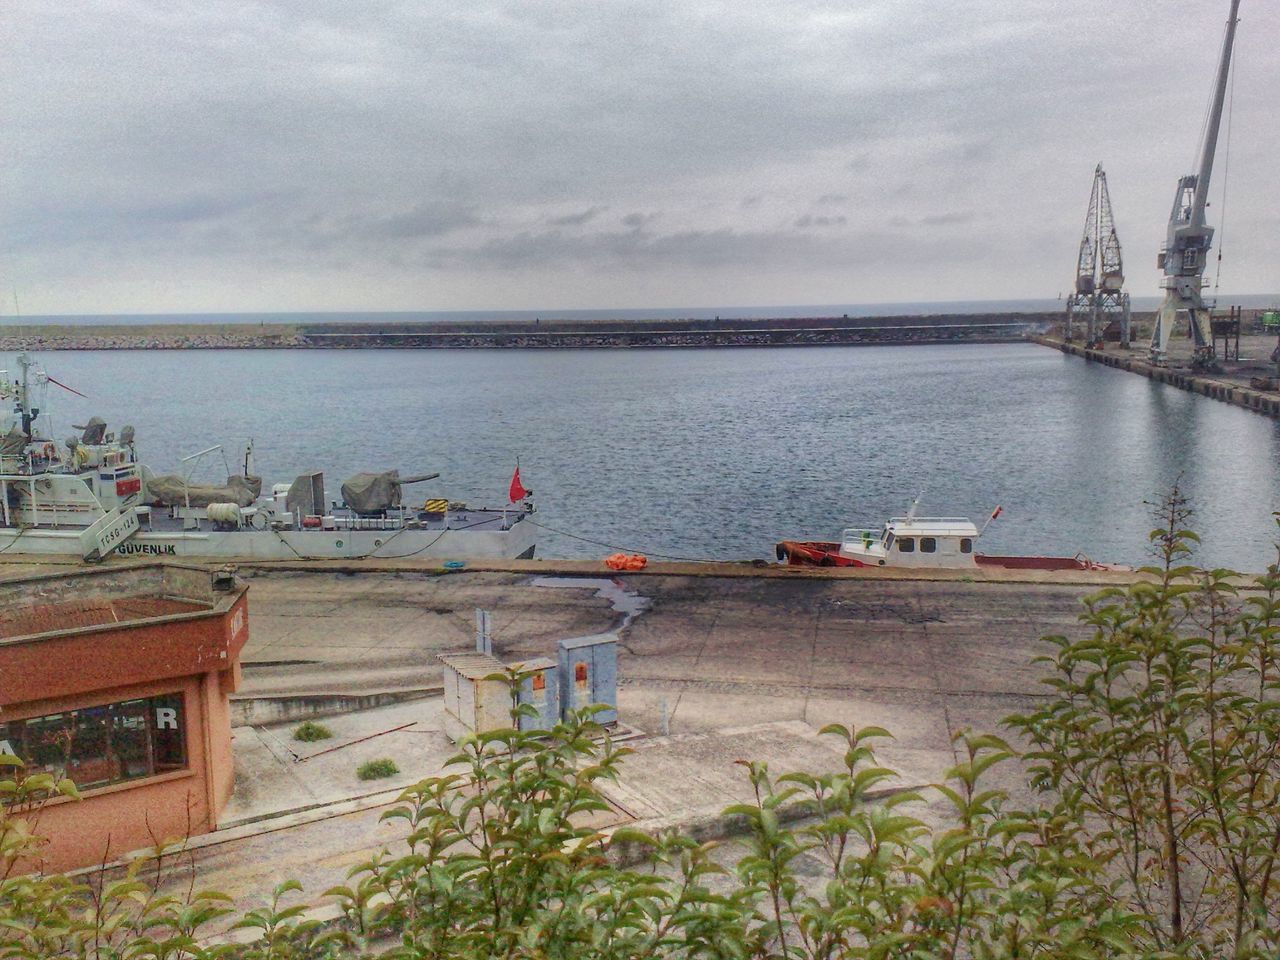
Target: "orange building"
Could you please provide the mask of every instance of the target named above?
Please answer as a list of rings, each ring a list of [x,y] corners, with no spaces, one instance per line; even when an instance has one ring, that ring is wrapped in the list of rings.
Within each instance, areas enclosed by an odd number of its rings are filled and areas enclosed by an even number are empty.
[[[39,815],[38,832],[50,838],[42,867],[47,871],[61,871],[114,859],[126,853],[213,830],[233,787],[229,696],[239,682],[239,655],[248,636],[246,586],[229,574],[178,565],[150,564],[0,580],[0,750],[25,760],[27,772],[49,771],[77,782],[83,800],[53,799]]]

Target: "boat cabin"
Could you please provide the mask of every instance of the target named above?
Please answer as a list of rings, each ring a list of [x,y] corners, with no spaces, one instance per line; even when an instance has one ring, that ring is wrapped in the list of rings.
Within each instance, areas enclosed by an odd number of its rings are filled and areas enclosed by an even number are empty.
[[[878,566],[963,568],[976,566],[975,547],[979,532],[976,526],[966,518],[909,517],[891,518],[881,530],[853,528],[842,531],[839,555],[865,565]]]

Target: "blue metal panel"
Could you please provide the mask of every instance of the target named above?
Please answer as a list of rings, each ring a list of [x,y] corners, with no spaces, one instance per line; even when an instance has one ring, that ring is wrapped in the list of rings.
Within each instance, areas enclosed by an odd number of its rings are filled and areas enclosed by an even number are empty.
[[[560,719],[559,685],[557,663],[549,658],[541,658],[520,664],[521,671],[534,671],[523,680],[518,695],[518,702],[532,704],[538,711],[538,717],[520,717],[519,727],[522,731],[533,730],[550,730]]]
[[[561,716],[593,704],[606,705],[608,709],[597,714],[595,718],[599,723],[614,723],[618,720],[616,692],[617,675],[616,660],[616,639],[610,636],[593,636],[559,641],[559,669]]]
[[[611,708],[596,715],[596,720],[601,723],[612,724],[618,722],[617,699],[617,640],[609,639],[592,647],[593,663],[592,682],[594,703],[606,705]]]

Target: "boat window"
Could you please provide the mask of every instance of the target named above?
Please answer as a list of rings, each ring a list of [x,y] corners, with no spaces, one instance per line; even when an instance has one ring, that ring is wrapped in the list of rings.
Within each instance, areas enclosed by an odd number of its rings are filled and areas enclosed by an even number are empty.
[[[895,535],[891,532],[886,534],[884,543],[886,551],[887,550],[891,549],[895,540]]]
[[[963,554],[968,554],[973,552],[973,540],[970,538],[961,538],[960,543],[960,552]]]
[[[897,544],[900,552],[914,552],[915,548],[915,538],[911,537],[903,537],[898,539]]]
[[[920,539],[920,551],[926,553],[932,553],[937,551],[937,542],[936,538],[930,537],[924,537]]]

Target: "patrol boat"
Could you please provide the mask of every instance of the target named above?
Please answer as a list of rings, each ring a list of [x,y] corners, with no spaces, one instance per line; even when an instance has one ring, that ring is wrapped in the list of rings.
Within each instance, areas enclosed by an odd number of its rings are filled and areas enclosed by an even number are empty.
[[[253,560],[437,558],[443,560],[532,558],[536,545],[535,507],[528,496],[501,508],[475,508],[443,498],[427,498],[419,507],[404,504],[404,487],[438,478],[438,473],[403,477],[395,470],[359,474],[341,485],[342,500],[328,500],[323,473],[306,473],[263,494],[261,478],[253,474],[252,443],[246,448],[238,470],[221,485],[192,484],[190,474],[203,457],[222,451],[218,445],[183,458],[184,475],[158,476],[137,460],[134,428],[126,426],[113,434],[97,416],[80,428],[81,434],[61,444],[40,434],[39,409],[32,404],[32,389],[55,385],[67,390],[24,354],[18,357],[20,375],[14,379],[0,370],[0,405],[11,406],[13,412],[0,412],[0,554],[67,555],[93,561],[110,555]]]

